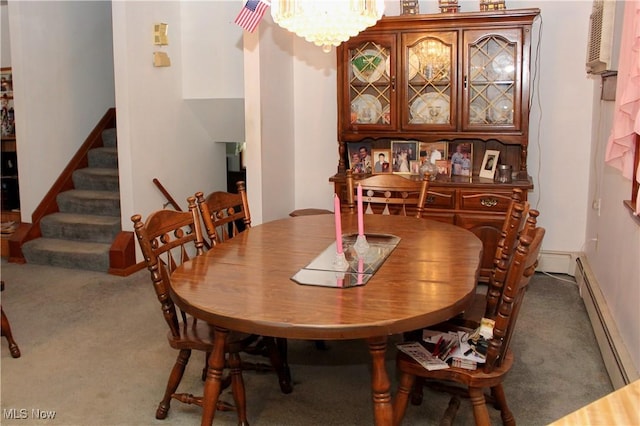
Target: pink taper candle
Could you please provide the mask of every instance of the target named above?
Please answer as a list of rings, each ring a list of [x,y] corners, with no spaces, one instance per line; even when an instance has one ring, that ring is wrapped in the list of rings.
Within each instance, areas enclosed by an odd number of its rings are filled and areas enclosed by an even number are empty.
[[[341,215],[340,200],[336,193],[334,196],[334,212],[335,222],[336,244],[337,254],[342,254],[343,252],[342,238]]]
[[[357,189],[357,208],[358,230],[358,235],[363,237],[364,233],[363,212],[363,203],[362,188],[361,184],[358,184]]]

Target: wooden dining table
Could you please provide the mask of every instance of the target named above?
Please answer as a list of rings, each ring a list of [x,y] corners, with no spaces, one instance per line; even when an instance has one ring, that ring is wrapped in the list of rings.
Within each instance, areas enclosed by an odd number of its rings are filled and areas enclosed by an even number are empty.
[[[186,312],[214,326],[214,349],[208,360],[209,373],[205,382],[202,425],[212,425],[216,403],[220,393],[224,359],[223,344],[230,330],[291,339],[320,340],[363,339],[367,342],[372,361],[372,394],[375,425],[391,425],[393,413],[390,380],[385,365],[385,354],[389,336],[437,324],[462,312],[471,302],[475,293],[483,244],[473,233],[450,224],[411,217],[372,215],[364,215],[365,235],[389,234],[399,237],[398,244],[364,285],[343,288],[300,284],[290,279],[334,243],[336,238],[334,215],[323,215],[291,217],[254,226],[230,240],[185,263],[174,271],[171,277],[171,290],[175,303]],[[357,234],[357,214],[342,214],[342,234]]]

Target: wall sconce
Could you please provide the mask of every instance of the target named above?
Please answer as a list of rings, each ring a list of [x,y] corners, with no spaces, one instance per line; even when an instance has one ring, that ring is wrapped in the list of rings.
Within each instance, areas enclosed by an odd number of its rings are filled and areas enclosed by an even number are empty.
[[[154,45],[168,45],[168,38],[167,34],[168,30],[168,24],[164,23],[154,24]]]

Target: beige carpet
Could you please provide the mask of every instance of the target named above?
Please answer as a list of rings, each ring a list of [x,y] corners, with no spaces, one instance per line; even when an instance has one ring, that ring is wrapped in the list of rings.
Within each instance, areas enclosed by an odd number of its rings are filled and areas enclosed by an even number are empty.
[[[146,270],[125,278],[100,273],[42,266],[8,264],[3,259],[1,275],[6,284],[1,302],[23,355],[18,359],[11,358],[6,341],[1,346],[1,425],[197,425],[200,420],[200,408],[174,402],[167,420],[159,421],[153,418],[176,354],[166,343],[164,322]],[[575,284],[537,273],[525,300],[513,346],[517,362],[505,384],[509,404],[520,425],[545,425],[608,393],[612,389]],[[289,395],[280,394],[275,375],[268,373],[245,372],[249,422],[254,425],[371,425],[373,418],[370,397],[369,356],[363,341],[328,342],[328,351],[318,351],[312,341],[291,341],[289,355],[295,390]],[[426,391],[423,406],[408,406],[405,425],[435,425],[448,404],[448,396]],[[194,353],[180,389],[201,395],[200,372],[205,359]],[[455,424],[467,425],[473,422],[469,401],[463,399]],[[235,412],[217,412],[214,424],[236,425]],[[500,424],[498,412],[490,408],[493,423]],[[55,411],[55,417],[49,420],[37,419],[38,411],[43,417]],[[390,350],[388,368],[393,375],[393,354]],[[226,391],[222,399],[233,401]]]

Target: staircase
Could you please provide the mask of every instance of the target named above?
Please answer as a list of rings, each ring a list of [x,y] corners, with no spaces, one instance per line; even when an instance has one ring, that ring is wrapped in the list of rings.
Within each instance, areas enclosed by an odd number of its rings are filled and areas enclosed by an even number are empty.
[[[40,219],[41,237],[24,242],[22,252],[27,263],[42,264],[70,268],[108,272],[110,268],[110,250],[113,242],[121,231],[116,129],[108,128],[101,132],[103,146],[89,149],[87,153],[88,167],[78,168],[72,172],[73,189],[66,190],[57,194],[56,200],[59,211],[47,214]]]

